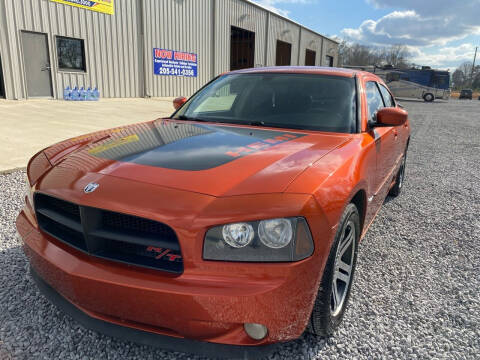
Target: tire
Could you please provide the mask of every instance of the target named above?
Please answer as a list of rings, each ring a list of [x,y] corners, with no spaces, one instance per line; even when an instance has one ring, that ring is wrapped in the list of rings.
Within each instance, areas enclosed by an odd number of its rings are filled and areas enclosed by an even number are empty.
[[[423,98],[425,102],[433,102],[435,99],[434,95],[431,93],[428,93],[424,94]]]
[[[389,194],[390,196],[395,197],[399,196],[403,187],[404,182],[406,165],[407,151],[405,151],[404,155],[401,161],[402,162],[400,168],[397,173],[395,181],[395,185],[390,189]]]
[[[351,203],[346,208],[340,219],[338,229],[334,239],[322,278],[309,322],[306,330],[315,335],[324,337],[332,335],[335,330],[340,324],[348,304],[357,259],[358,243],[360,236],[360,219],[357,207]],[[350,274],[346,271],[348,263],[350,266]],[[334,294],[338,296],[334,302]],[[342,269],[338,266],[343,263]],[[341,278],[337,277],[341,274]],[[346,280],[348,276],[348,283]]]

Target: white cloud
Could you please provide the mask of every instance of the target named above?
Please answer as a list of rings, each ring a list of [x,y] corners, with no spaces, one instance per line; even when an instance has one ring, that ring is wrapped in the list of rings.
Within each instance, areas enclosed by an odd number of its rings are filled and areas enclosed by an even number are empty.
[[[480,23],[479,19],[480,9],[480,2],[475,2],[478,4],[475,9],[470,9],[476,16],[466,12],[453,12],[447,17],[439,11],[437,13],[433,12],[429,15],[425,16],[415,10],[394,11],[377,20],[366,20],[357,28],[347,28],[342,31],[343,35],[357,41],[373,43],[374,44],[386,44],[399,43],[407,45],[420,46],[435,45],[444,45],[451,41],[465,38],[469,35],[479,33],[480,31]]]
[[[425,65],[440,68],[448,68],[452,69],[465,62],[472,61],[476,47],[473,44],[465,43],[458,46],[452,47],[440,47],[434,51],[425,51],[418,47],[408,47],[411,57],[411,61],[416,64]]]
[[[451,0],[367,0],[367,2],[378,8],[387,8],[398,9],[376,20],[370,19],[366,20],[357,28],[346,28],[342,30],[342,34],[346,39],[370,45],[381,45],[401,44],[409,46],[414,62],[420,64],[427,64],[433,66],[444,66],[469,60],[473,57],[474,46],[470,44],[464,44],[455,47],[447,46],[450,42],[463,39],[470,35],[480,34],[480,0],[465,0],[461,1]]]

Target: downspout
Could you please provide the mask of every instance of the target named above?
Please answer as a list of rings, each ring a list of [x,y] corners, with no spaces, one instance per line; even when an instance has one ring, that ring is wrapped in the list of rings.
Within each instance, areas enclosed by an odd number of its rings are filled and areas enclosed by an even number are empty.
[[[139,0],[140,8],[140,33],[142,45],[141,44],[141,49],[142,55],[141,53],[143,64],[143,97],[146,98],[152,97],[151,96],[148,91],[147,78],[147,70],[148,66],[147,49],[146,39],[145,32],[146,34],[145,15],[145,0]]]
[[[299,37],[298,52],[297,65],[300,66],[301,66],[300,62],[301,56],[301,51],[302,35],[302,27],[300,27],[299,32]]]
[[[325,40],[323,36],[321,39],[321,43],[320,60],[320,66],[323,66],[324,52],[324,40]]]
[[[212,23],[211,50],[211,79],[215,78],[216,74],[216,38],[215,33],[216,35],[216,28],[217,18],[216,20],[217,12],[217,0],[212,0]]]
[[[264,65],[265,67],[268,66],[268,57],[269,39],[269,35],[270,17],[270,13],[268,10],[266,16],[265,40],[264,57]]]

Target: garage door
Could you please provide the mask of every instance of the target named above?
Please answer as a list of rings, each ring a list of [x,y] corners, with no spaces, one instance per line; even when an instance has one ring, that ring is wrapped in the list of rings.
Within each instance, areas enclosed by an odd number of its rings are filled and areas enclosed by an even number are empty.
[[[250,68],[254,67],[255,34],[255,33],[247,30],[232,26],[231,29],[231,40],[230,63],[230,70],[237,70],[246,68]]]
[[[276,55],[276,66],[289,66],[291,63],[291,44],[283,41],[277,40]]]
[[[306,49],[305,58],[305,65],[308,66],[315,66],[316,56],[316,52],[312,50]]]
[[[328,67],[333,67],[333,63],[334,59],[332,56],[326,55],[326,62]]]

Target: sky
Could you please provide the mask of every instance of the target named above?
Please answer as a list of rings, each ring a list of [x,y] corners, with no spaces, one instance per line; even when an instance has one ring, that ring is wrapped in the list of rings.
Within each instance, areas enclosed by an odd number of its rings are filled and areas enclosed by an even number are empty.
[[[414,64],[453,70],[466,61],[472,62],[476,46],[480,46],[480,0],[321,0],[253,0],[272,10],[322,34],[367,45],[380,46],[399,44],[407,46]],[[480,48],[476,63],[480,65]]]

